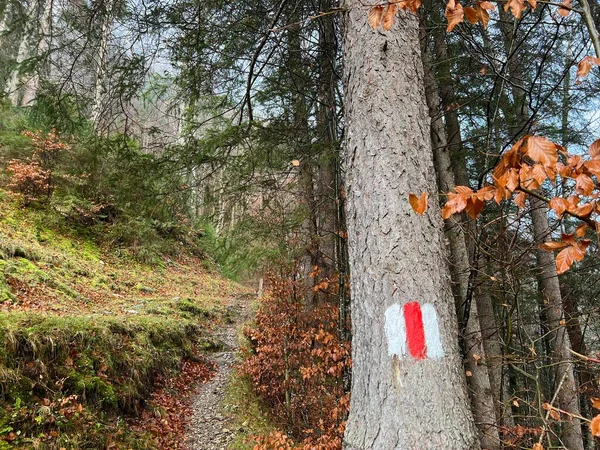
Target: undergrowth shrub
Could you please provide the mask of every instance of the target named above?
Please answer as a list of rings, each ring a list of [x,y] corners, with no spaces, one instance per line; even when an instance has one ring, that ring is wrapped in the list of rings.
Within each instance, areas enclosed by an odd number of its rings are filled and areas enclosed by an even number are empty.
[[[9,161],[7,169],[10,174],[8,186],[11,191],[20,195],[25,205],[42,200],[49,201],[56,186],[56,177],[54,172],[58,161],[69,148],[68,144],[62,141],[53,129],[48,133],[24,131],[23,135],[31,139],[31,144],[34,150],[31,157],[23,159],[16,159]]]
[[[350,352],[349,345],[340,341],[338,330],[339,321],[336,304],[323,301],[316,305],[307,306],[301,295],[302,289],[297,282],[273,278],[269,280],[270,292],[260,304],[253,327],[246,330],[246,334],[252,344],[252,352],[243,364],[243,370],[250,378],[258,395],[280,421],[279,427],[285,431],[277,431],[257,439],[255,450],[297,450],[340,450],[349,404],[349,395],[344,388],[344,374],[350,365]]]

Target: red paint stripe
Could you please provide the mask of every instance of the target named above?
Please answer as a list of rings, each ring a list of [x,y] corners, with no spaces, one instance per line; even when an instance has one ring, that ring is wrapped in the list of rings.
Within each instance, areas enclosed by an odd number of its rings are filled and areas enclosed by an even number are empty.
[[[406,328],[407,345],[410,353],[416,359],[426,359],[426,347],[421,308],[418,302],[409,302],[403,306]]]

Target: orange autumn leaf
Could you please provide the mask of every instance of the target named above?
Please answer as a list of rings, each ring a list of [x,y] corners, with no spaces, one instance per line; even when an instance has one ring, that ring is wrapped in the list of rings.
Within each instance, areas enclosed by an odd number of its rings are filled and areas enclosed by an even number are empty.
[[[529,136],[526,143],[526,153],[533,161],[538,162],[546,166],[554,166],[558,161],[558,154],[556,146],[553,142],[542,136]]]
[[[571,10],[571,6],[572,0],[562,0],[561,4],[564,6],[560,6],[557,13],[563,17],[565,17],[569,15]]]
[[[567,201],[563,198],[557,197],[555,197],[550,200],[549,204],[549,208],[551,208],[557,215],[559,219],[562,217],[563,213],[567,210],[569,205]]]
[[[471,24],[475,24],[479,22],[479,19],[477,11],[474,7],[465,7],[464,10],[464,14],[467,19]]]
[[[575,232],[575,236],[579,238],[582,238],[584,235],[585,237],[586,232],[589,227],[586,223],[583,223],[576,228]]]
[[[593,191],[595,186],[593,181],[588,175],[582,174],[577,176],[576,181],[576,192],[581,195],[586,195],[586,196],[590,195]]]
[[[556,421],[560,421],[560,415],[556,410],[552,409],[550,411],[549,409],[549,414],[552,419]]]
[[[524,2],[524,0],[509,0],[505,3],[504,10],[506,12],[510,9],[515,18],[519,19],[525,7]]]
[[[448,194],[448,200],[445,205],[442,209],[442,216],[444,220],[449,218],[453,214],[461,212],[467,207],[467,200],[471,193],[464,193],[466,192],[460,188],[470,189],[463,186],[457,186],[455,189],[457,192]],[[463,193],[459,192],[461,189]]]
[[[399,3],[400,7],[403,9],[407,9],[416,14],[418,9],[421,5],[422,1],[420,0],[404,0]]]
[[[455,0],[449,0],[446,7],[445,11],[445,15],[448,21],[447,32],[451,32],[455,26],[462,22],[464,18],[464,12],[463,7],[460,3]]]
[[[590,398],[590,399],[593,408],[596,409],[600,410],[600,398],[595,398],[594,397]]]
[[[600,437],[600,415],[597,415],[591,420],[590,425],[590,430],[593,436]]]
[[[600,58],[592,57],[590,56],[586,56],[579,62],[576,77],[577,75],[577,83],[580,83],[583,78],[587,77],[593,66],[596,65],[596,66],[600,65]]]
[[[535,10],[537,5],[537,0],[527,0],[529,4],[530,5],[532,10]]]
[[[534,444],[531,450],[544,450],[544,448],[542,444],[538,442]]]
[[[395,22],[398,7],[397,3],[390,3],[385,10],[383,17],[382,26],[383,30],[387,31],[391,29]]]
[[[550,242],[546,242],[539,245],[539,248],[543,249],[547,251],[550,251],[562,249],[569,246],[569,244],[561,241],[548,241]]]
[[[474,7],[470,7],[464,8],[465,14],[470,23],[475,24],[480,22],[484,28],[487,28],[490,18],[488,11],[492,11],[495,10],[495,6],[491,3],[487,1],[483,1],[481,2],[477,2]]]
[[[586,203],[582,205],[575,208],[569,208],[569,211],[581,217],[589,217],[593,211],[594,209],[595,203],[591,202],[593,203]]]
[[[384,10],[383,6],[379,5],[377,5],[370,9],[368,16],[368,18],[369,24],[373,30],[377,29],[381,23],[383,15],[383,10]]]
[[[600,159],[592,159],[594,160],[586,161],[584,164],[585,168],[592,174],[598,176],[596,177],[600,177]]]
[[[589,153],[592,159],[595,159],[600,157],[600,139],[596,139],[590,146],[589,149]]]
[[[490,18],[489,13],[484,9],[480,7],[478,10],[480,21],[484,29],[487,28]],[[489,2],[484,2],[487,3]]]
[[[482,211],[484,206],[484,201],[476,197],[470,197],[467,202],[466,211],[471,219],[476,219]]]
[[[519,192],[515,197],[514,201],[517,206],[522,209],[524,209],[526,205],[527,194],[524,192]]]
[[[428,194],[429,193],[423,192],[419,197],[415,194],[411,193],[409,195],[409,202],[414,211],[419,215],[423,215],[427,208]]]
[[[567,271],[575,261],[581,261],[584,257],[588,246],[590,245],[591,241],[587,240],[581,240],[570,245],[559,252],[556,258],[556,263],[557,273],[561,274]]]

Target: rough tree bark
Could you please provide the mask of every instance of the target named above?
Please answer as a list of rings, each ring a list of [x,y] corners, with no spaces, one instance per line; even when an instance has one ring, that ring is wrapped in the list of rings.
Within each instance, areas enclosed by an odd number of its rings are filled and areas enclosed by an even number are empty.
[[[472,419],[459,352],[456,318],[442,239],[442,226],[439,204],[431,200],[429,209],[422,218],[413,212],[408,202],[409,192],[437,192],[429,133],[429,119],[424,97],[423,72],[419,48],[417,19],[414,15],[401,13],[398,22],[389,32],[372,31],[367,22],[367,10],[353,3],[345,18],[344,42],[345,62],[344,68],[346,136],[345,147],[347,167],[349,255],[352,278],[353,377],[350,414],[344,440],[346,449],[359,450],[401,449],[405,450],[452,449],[463,450],[480,448],[477,432]],[[426,337],[439,331],[439,340]],[[432,342],[425,351],[424,341]],[[425,330],[418,332],[420,322]]]

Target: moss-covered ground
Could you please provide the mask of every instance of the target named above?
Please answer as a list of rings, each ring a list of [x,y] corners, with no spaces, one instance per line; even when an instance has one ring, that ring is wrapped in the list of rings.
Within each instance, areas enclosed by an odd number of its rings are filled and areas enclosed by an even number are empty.
[[[186,360],[198,361],[198,353],[219,345],[211,338],[213,331],[227,320],[226,306],[233,294],[243,291],[242,287],[217,275],[199,258],[182,255],[178,258],[163,257],[160,264],[145,265],[117,254],[107,242],[100,246],[80,231],[63,227],[59,218],[48,216],[48,210],[22,207],[0,190],[0,450],[12,448],[57,449],[148,449],[154,446],[151,434],[127,425],[129,418],[136,416],[145,408],[157,381],[177,375]]]

